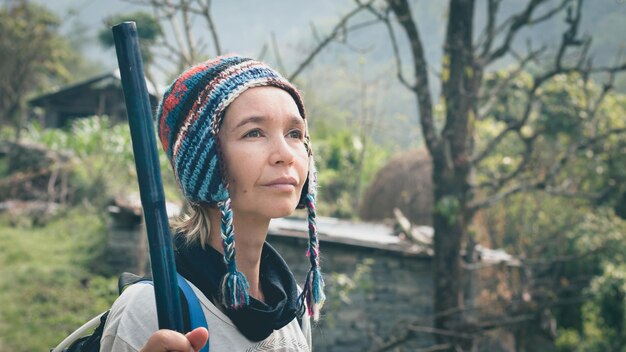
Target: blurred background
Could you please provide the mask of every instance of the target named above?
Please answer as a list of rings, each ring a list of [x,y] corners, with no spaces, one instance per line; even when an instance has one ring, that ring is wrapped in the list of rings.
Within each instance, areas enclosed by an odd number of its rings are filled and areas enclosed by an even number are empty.
[[[117,276],[123,271],[145,274],[149,266],[130,137],[110,26],[129,19],[137,22],[153,109],[168,84],[187,66],[215,56],[234,52],[267,61],[302,90],[308,113],[320,184],[318,207],[320,235],[328,298],[320,324],[314,327],[315,351],[626,351],[626,74],[625,38],[626,0],[453,0],[449,1],[381,0],[260,1],[162,0],[1,0],[0,15],[0,351],[47,350],[96,314],[109,308],[117,296]],[[273,221],[268,239],[283,255],[300,281],[305,273],[306,214]],[[160,154],[169,215],[176,215],[185,207],[165,155]]]

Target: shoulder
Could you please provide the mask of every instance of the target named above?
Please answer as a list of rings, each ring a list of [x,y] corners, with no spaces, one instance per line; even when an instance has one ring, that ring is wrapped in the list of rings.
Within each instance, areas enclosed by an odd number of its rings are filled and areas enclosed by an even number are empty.
[[[137,351],[143,346],[153,332],[158,331],[158,324],[155,299],[153,285],[147,284],[137,283],[126,289],[114,303],[112,307],[106,322],[103,334],[101,351],[115,351],[122,350],[123,345],[125,351]]]

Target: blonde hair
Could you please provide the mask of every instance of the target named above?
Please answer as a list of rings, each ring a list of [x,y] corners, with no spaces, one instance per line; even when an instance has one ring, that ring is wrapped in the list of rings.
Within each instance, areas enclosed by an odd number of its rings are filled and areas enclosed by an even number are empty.
[[[209,244],[210,226],[209,208],[200,205],[190,205],[183,210],[183,214],[170,220],[172,233],[179,233],[185,236],[187,245],[198,241],[203,249]]]

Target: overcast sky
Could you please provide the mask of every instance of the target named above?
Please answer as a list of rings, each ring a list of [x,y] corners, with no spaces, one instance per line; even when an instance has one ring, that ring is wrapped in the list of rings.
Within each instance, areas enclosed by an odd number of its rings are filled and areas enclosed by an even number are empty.
[[[322,27],[326,24],[331,24],[353,4],[349,1],[327,0],[310,1],[306,0],[266,0],[262,1],[248,0],[238,0],[236,1],[213,1],[213,14],[220,37],[221,44],[224,52],[234,52],[254,56],[258,55],[264,43],[269,41],[271,33],[275,34],[280,45],[288,50],[294,47],[305,38],[311,39],[310,22]],[[113,69],[116,65],[114,50],[105,50],[100,46],[95,37],[98,31],[104,26],[103,22],[106,17],[116,14],[133,12],[139,10],[151,12],[150,8],[133,4],[119,0],[35,0],[59,15],[64,20],[61,30],[64,34],[81,38],[82,51],[91,59],[99,62],[108,69]],[[204,22],[198,21],[194,26],[196,35],[208,34]],[[170,30],[165,26],[166,32]]]

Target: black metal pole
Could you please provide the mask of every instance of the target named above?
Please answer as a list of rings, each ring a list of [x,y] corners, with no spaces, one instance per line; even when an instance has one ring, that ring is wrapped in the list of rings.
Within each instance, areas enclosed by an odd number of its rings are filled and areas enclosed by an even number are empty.
[[[146,84],[135,22],[124,22],[112,27],[127,110],[141,199],[148,238],[158,317],[159,328],[183,331],[183,322],[177,282],[172,240],[170,234],[158,157],[150,103]]]

